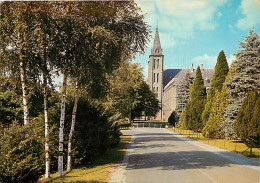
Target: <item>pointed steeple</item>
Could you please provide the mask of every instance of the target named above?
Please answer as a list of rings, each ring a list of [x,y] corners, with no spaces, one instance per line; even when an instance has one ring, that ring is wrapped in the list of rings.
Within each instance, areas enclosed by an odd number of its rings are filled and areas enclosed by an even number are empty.
[[[161,47],[161,45],[159,35],[158,26],[157,24],[155,35],[153,46],[153,48],[151,50],[151,55],[163,55],[162,51],[163,51]]]

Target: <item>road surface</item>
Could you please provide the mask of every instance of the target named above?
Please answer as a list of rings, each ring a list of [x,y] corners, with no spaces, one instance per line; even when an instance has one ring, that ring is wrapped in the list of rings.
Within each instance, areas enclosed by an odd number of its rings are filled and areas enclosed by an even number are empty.
[[[255,158],[251,159],[214,147],[207,145],[171,132],[165,129],[147,128],[137,128],[139,129],[125,130],[122,133],[133,135],[127,152],[123,162],[117,169],[110,180],[111,183],[117,183],[121,182],[126,183],[195,183],[248,183],[260,183],[260,174],[259,159]]]

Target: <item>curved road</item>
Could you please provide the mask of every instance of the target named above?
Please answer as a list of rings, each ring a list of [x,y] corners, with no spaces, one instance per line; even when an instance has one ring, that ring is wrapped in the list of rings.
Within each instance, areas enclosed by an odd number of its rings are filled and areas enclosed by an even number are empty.
[[[137,128],[139,129],[125,130],[124,129],[123,134],[129,134],[133,135],[130,145],[123,162],[112,176],[110,183],[117,183],[121,182],[132,183],[169,183],[167,182],[176,183],[214,183],[218,182],[223,183],[260,183],[260,164],[259,159],[251,159],[214,147],[201,143],[171,132],[165,129],[147,128]]]

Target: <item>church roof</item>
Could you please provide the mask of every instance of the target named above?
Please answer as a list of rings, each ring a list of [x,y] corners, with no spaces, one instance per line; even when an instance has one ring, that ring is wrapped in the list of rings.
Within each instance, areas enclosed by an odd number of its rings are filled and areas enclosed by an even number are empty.
[[[156,29],[155,36],[153,46],[153,48],[151,50],[151,55],[163,55],[162,51],[163,51],[161,47],[161,45],[159,36],[158,25]]]
[[[172,86],[176,86],[181,84],[182,80],[184,79],[187,72],[190,71],[191,74],[195,79],[196,71],[194,68],[192,71],[189,69],[178,69],[180,70],[177,75],[168,82],[168,84],[164,85],[164,90],[166,90]],[[204,81],[204,85],[207,87],[211,86],[210,85],[211,80],[214,73],[214,69],[202,69],[202,77]]]
[[[163,71],[163,87],[165,87],[178,73],[183,69],[167,69]]]

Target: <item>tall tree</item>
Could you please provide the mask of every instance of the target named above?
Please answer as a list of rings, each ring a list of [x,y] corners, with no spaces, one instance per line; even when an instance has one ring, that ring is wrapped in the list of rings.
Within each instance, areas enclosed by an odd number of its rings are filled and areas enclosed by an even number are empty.
[[[219,93],[221,90],[227,74],[229,70],[229,69],[226,57],[224,52],[222,49],[219,54],[217,60],[217,62],[214,69],[214,73],[211,81],[209,90],[207,94],[207,101],[205,105],[205,108],[202,114],[202,118],[205,126],[207,122],[209,117],[210,111],[212,109],[212,105],[215,94],[218,90]]]
[[[187,72],[184,79],[182,80],[180,85],[178,87],[178,92],[176,98],[177,102],[176,109],[176,114],[178,119],[180,118],[182,111],[185,107],[188,101],[189,97],[189,91],[190,87],[192,84],[194,79],[189,71],[187,71]]]
[[[260,96],[258,92],[254,91],[250,91],[247,95],[242,104],[239,110],[237,117],[235,121],[235,129],[236,133],[247,145],[250,149],[250,155],[252,155],[252,148],[255,147],[259,147],[260,139]]]
[[[217,89],[215,92],[215,96],[212,101],[212,107],[210,111],[209,118],[203,129],[203,135],[207,137],[214,138],[223,138],[224,132],[223,126],[222,121],[223,123],[224,116],[223,116],[225,108],[228,106],[228,90],[226,86],[224,84],[220,92]],[[234,74],[234,70],[230,69],[226,77],[225,82],[228,82],[230,77]]]
[[[191,87],[190,92],[190,97],[186,106],[185,113],[186,125],[188,129],[197,131],[201,131],[203,127],[202,119],[201,115],[204,109],[206,97],[206,89],[204,85],[204,80],[203,82],[201,71],[199,66],[198,65],[194,82]]]
[[[260,76],[259,78],[260,72],[260,43],[259,34],[254,32],[253,30],[250,30],[250,34],[245,37],[245,42],[240,42],[240,46],[242,50],[237,51],[235,55],[237,57],[231,65],[231,69],[233,69],[235,73],[231,76],[228,82],[224,83],[227,87],[229,94],[229,104],[224,113],[225,119],[223,123],[226,138],[235,138],[236,136],[234,129],[234,123],[240,107],[245,96],[248,91],[260,91]]]

